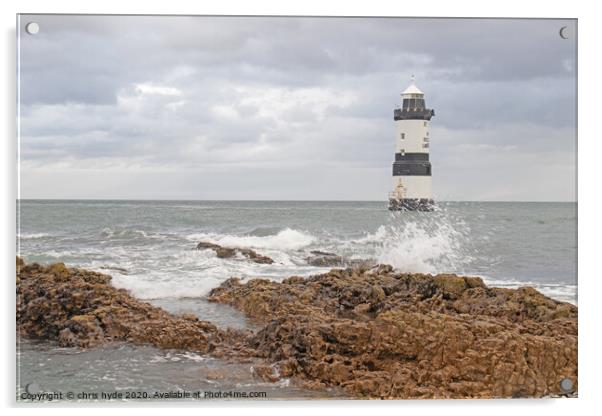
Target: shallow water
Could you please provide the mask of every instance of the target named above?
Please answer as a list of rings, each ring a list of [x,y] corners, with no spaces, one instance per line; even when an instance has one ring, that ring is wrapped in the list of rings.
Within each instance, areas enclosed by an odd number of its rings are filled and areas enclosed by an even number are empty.
[[[179,315],[186,314],[192,314],[203,320],[209,321],[221,328],[246,329],[256,330],[259,326],[246,317],[243,313],[227,305],[207,301],[205,297],[195,298],[167,298],[163,298],[148,300],[152,305],[159,307],[173,314]]]
[[[69,392],[74,394],[72,401],[104,401],[103,394],[119,393],[132,396],[128,400],[163,400],[169,393],[175,397],[169,400],[227,400],[216,395],[259,393],[251,400],[296,399],[343,399],[347,397],[339,390],[332,389],[316,391],[303,388],[289,379],[283,379],[275,383],[264,382],[252,376],[252,367],[255,363],[233,363],[189,352],[161,350],[147,346],[116,345],[85,350],[77,348],[61,348],[55,344],[22,339],[18,347],[18,378],[17,400],[34,401],[23,394],[30,393],[62,393],[65,401]],[[174,396],[178,392],[200,392],[199,397],[183,398]],[[89,395],[84,397],[81,393]]]

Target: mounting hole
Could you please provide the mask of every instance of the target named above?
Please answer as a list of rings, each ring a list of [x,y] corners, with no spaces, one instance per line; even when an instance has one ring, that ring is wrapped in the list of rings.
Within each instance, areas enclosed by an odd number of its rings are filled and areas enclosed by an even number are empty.
[[[573,384],[572,380],[568,378],[565,378],[560,381],[560,388],[565,392],[571,392],[573,389]]]
[[[40,386],[37,383],[33,382],[32,383],[28,383],[25,387],[26,392],[30,394],[34,394],[34,395],[41,392]]]
[[[25,27],[26,32],[32,35],[34,35],[38,33],[40,28],[39,25],[35,22],[29,22]]]

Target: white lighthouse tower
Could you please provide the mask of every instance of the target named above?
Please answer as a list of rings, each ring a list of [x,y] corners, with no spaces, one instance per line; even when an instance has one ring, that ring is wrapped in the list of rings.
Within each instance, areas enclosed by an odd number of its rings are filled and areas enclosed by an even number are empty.
[[[434,110],[426,108],[424,94],[415,84],[414,76],[412,76],[412,84],[401,94],[402,102],[402,107],[394,110],[394,117],[396,128],[395,151],[395,160],[393,164],[393,191],[389,195],[389,210],[406,210],[429,211],[433,209],[431,170],[431,164],[429,160],[429,148],[430,144],[429,131],[430,120],[434,115]]]

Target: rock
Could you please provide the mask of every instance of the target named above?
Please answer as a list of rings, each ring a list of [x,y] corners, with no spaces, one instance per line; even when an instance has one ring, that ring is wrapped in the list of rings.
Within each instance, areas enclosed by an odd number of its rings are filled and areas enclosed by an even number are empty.
[[[441,274],[434,277],[435,284],[439,287],[444,298],[449,299],[456,299],[461,296],[464,291],[469,288],[480,287],[486,287],[480,278],[459,276],[455,275]]]
[[[318,389],[338,387],[359,398],[466,398],[563,396],[559,383],[566,377],[574,381],[574,396],[577,391],[577,307],[548,298],[529,286],[517,289],[489,288],[478,278],[447,274],[435,275],[399,273],[386,265],[331,270],[327,273],[304,278],[295,275],[279,283],[265,279],[253,279],[244,283],[233,277],[210,292],[209,300],[234,306],[263,326],[255,333],[221,329],[190,314],[176,316],[130,296],[127,291],[114,288],[109,275],[67,267],[62,263],[46,266],[27,264],[17,257],[17,330],[21,335],[57,341],[60,345],[89,348],[115,341],[152,345],[160,348],[193,351],[221,358],[254,361],[254,375],[270,382],[286,377],[294,377],[308,387]]]
[[[17,273],[17,293],[16,316],[18,333],[31,337],[58,341],[61,346],[92,347],[115,341],[125,341],[137,344],[146,344],[164,348],[181,349],[203,353],[209,353],[220,350],[222,355],[236,355],[236,344],[242,342],[247,334],[220,330],[211,323],[203,321],[192,315],[176,316],[132,297],[124,290],[114,288],[110,283],[112,277],[100,273],[66,267],[62,262],[45,267],[35,264],[26,265],[21,261]],[[240,350],[250,351],[246,345],[241,344]]]
[[[234,257],[237,251],[236,249],[232,248],[223,247],[219,247],[215,249],[214,250],[218,258],[229,258]]]
[[[100,269],[107,270],[111,270],[116,271],[122,274],[126,275],[128,274],[128,270],[127,269],[115,266],[101,266]]]
[[[306,260],[309,265],[319,267],[324,267],[343,266],[343,258],[340,256],[333,253],[330,253],[317,250],[310,251],[311,256],[307,257]]]
[[[62,281],[68,280],[69,276],[69,272],[64,263],[56,263],[49,266],[49,272],[53,273],[55,275],[55,279]]]
[[[234,257],[238,252],[248,259],[256,263],[263,264],[271,264],[275,262],[269,257],[261,255],[251,249],[246,248],[230,247],[224,247],[217,244],[212,243],[208,242],[199,242],[197,245],[197,250],[208,249],[212,249],[216,254],[217,258],[230,258]]]
[[[345,258],[337,254],[318,250],[312,250],[309,257],[306,258],[307,263],[312,266],[319,267],[350,267],[356,269],[368,269],[374,266],[374,261],[370,259],[355,259]]]
[[[279,380],[280,376],[278,368],[274,366],[265,364],[260,364],[252,367],[252,371],[254,375],[260,378],[265,381],[271,382],[275,382]]]
[[[257,253],[253,250],[244,248],[240,248],[237,250],[249,259],[257,263],[264,264],[270,264],[274,263],[273,259],[270,258],[266,256],[261,255]]]
[[[279,283],[262,279],[253,279],[244,284],[237,280],[231,280],[212,290],[208,299],[234,306],[265,326],[251,339],[251,346],[280,369],[278,374],[300,378],[315,389],[337,385],[356,397],[379,398],[449,398],[538,397],[562,394],[559,383],[565,377],[577,381],[577,307],[553,300],[530,288],[512,289],[487,288],[480,278],[451,275],[432,275],[397,273],[389,266],[380,265],[367,269],[334,269],[327,273],[306,278],[292,277]],[[276,374],[270,367],[261,373],[268,379]]]
[[[221,247],[220,245],[208,242],[199,242],[197,245],[197,250],[206,249],[216,249]]]

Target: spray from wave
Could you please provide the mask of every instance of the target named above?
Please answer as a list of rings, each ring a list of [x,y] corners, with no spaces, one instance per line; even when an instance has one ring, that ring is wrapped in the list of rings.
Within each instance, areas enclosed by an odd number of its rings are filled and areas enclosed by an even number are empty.
[[[375,232],[353,241],[359,245],[370,245],[374,246],[376,260],[380,263],[389,264],[404,272],[431,273],[451,272],[462,273],[474,258],[471,254],[472,250],[469,239],[470,231],[465,223],[449,218],[443,212],[436,216],[415,218],[411,217],[405,217],[401,214],[392,214],[390,224],[380,226]]]
[[[410,223],[398,228],[390,228],[378,257],[378,262],[390,264],[401,271],[408,272],[434,273],[446,271],[459,271],[468,260],[462,250],[462,235],[448,225],[444,225],[435,230],[428,230],[415,223]]]

